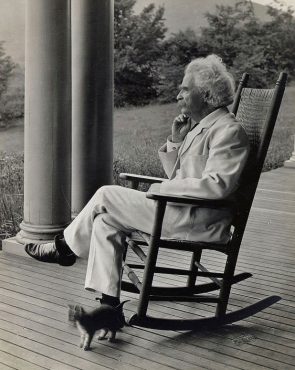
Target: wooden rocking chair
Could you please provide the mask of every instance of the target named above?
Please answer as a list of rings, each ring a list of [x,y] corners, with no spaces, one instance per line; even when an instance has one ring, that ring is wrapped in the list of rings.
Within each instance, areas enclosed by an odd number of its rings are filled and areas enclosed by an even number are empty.
[[[238,191],[225,199],[217,200],[200,199],[148,192],[146,197],[156,201],[156,208],[153,228],[151,236],[145,236],[145,242],[136,242],[129,237],[127,241],[128,245],[145,264],[124,264],[124,271],[132,282],[122,281],[122,290],[140,294],[136,313],[130,318],[129,324],[149,328],[171,330],[193,330],[228,324],[247,318],[277,302],[281,297],[271,296],[245,308],[227,313],[226,312],[232,285],[251,277],[251,273],[234,274],[239,251],[248,218],[278,113],[283,96],[287,77],[287,73],[281,73],[274,89],[255,89],[246,87],[250,75],[244,74],[238,88],[232,110],[247,132],[251,145],[251,151],[245,168],[241,177],[242,181]],[[209,208],[230,208],[234,215],[232,227],[233,231],[231,239],[226,245],[196,242],[184,240],[174,240],[161,238],[161,228],[167,202],[184,203]],[[216,303],[215,316],[195,319],[179,319],[159,318],[148,316],[147,311],[149,301],[175,301]],[[187,270],[156,266],[159,248],[172,249],[192,252],[191,264]],[[211,272],[200,263],[203,250],[210,250],[219,252],[227,256],[223,273]],[[188,275],[186,286],[180,287],[160,287],[152,285],[154,273],[181,275]],[[122,173],[120,177],[131,182],[131,187],[137,190],[139,182],[152,183],[161,183],[164,179]],[[195,284],[198,276],[212,279],[209,283]],[[141,283],[132,269],[144,269]],[[205,294],[219,289],[219,296],[210,296]],[[139,245],[147,245],[147,256]]]

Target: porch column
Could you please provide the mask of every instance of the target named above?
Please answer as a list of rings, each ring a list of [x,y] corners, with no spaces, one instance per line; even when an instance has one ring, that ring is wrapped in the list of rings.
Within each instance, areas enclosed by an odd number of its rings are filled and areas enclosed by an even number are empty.
[[[72,0],[72,58],[73,108],[72,112],[73,116],[72,185],[72,207],[74,212],[80,211],[100,186],[112,183],[113,153],[113,141],[112,137],[113,125],[113,0]]]
[[[61,233],[71,220],[71,74],[71,25],[70,0],[26,0],[26,41],[25,74],[25,134],[24,205],[24,219],[21,225],[21,230],[17,236],[18,242],[22,243],[39,240],[45,242],[52,239],[57,233]]]

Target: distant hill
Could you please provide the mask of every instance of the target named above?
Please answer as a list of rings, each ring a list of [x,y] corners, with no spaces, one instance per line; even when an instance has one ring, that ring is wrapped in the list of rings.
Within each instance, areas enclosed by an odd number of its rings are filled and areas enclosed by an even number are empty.
[[[165,22],[168,29],[168,36],[172,33],[176,33],[189,27],[193,28],[197,33],[203,27],[207,25],[206,19],[204,17],[205,12],[214,12],[216,4],[234,5],[236,0],[147,0],[138,0],[134,8],[136,13],[140,12],[143,7],[155,2],[156,6],[165,5]],[[12,56],[13,60],[23,65],[24,61],[25,48],[24,44],[25,38],[25,0],[0,0],[0,41],[5,41],[5,50],[8,55]],[[263,21],[269,19],[266,13],[267,7],[254,3],[254,7],[256,16]]]
[[[134,7],[135,13],[139,13],[143,8],[152,3],[154,3],[157,7],[163,4],[165,9],[164,18],[166,19],[165,24],[168,29],[167,36],[176,33],[180,30],[184,30],[189,27],[199,33],[201,28],[209,25],[204,15],[206,12],[215,13],[216,9],[216,5],[226,5],[234,7],[237,0],[138,0]],[[267,7],[253,2],[255,16],[263,22],[267,21],[271,18],[267,13]]]

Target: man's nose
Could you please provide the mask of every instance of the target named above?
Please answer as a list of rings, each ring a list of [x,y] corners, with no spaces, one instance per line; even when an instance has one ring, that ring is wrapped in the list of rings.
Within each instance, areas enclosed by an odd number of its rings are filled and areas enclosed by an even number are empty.
[[[177,99],[177,101],[184,99],[183,98],[181,92],[179,92],[176,99]]]

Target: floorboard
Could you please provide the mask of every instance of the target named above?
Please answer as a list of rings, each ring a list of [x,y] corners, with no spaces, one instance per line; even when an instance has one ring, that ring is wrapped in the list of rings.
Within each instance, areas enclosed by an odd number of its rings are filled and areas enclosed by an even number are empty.
[[[247,271],[252,273],[253,277],[234,286],[229,305],[229,311],[244,307],[270,295],[279,295],[282,299],[274,305],[250,318],[222,328],[195,332],[163,331],[126,326],[117,333],[116,342],[92,340],[92,351],[84,351],[78,347],[79,335],[78,330],[67,322],[67,303],[81,304],[87,309],[97,306],[96,295],[84,290],[86,261],[80,260],[70,268],[47,264],[41,264],[34,260],[0,252],[0,370],[39,370],[43,369],[64,370],[84,369],[157,370],[180,369],[242,370],[295,369],[295,277],[294,273],[295,261],[295,170],[281,168],[262,175],[250,215],[237,266],[237,272]],[[204,317],[214,315],[214,304],[206,304],[167,302],[151,302],[148,312],[158,317],[183,318]],[[190,254],[166,250],[160,252],[160,262],[170,267],[179,267],[189,262]],[[221,271],[223,260],[219,254],[204,254],[205,267],[215,271]],[[156,285],[176,286],[185,280],[183,276],[170,277],[163,275],[155,279]],[[130,299],[123,308],[128,318],[136,309],[137,298],[135,294],[123,292],[122,299]]]

